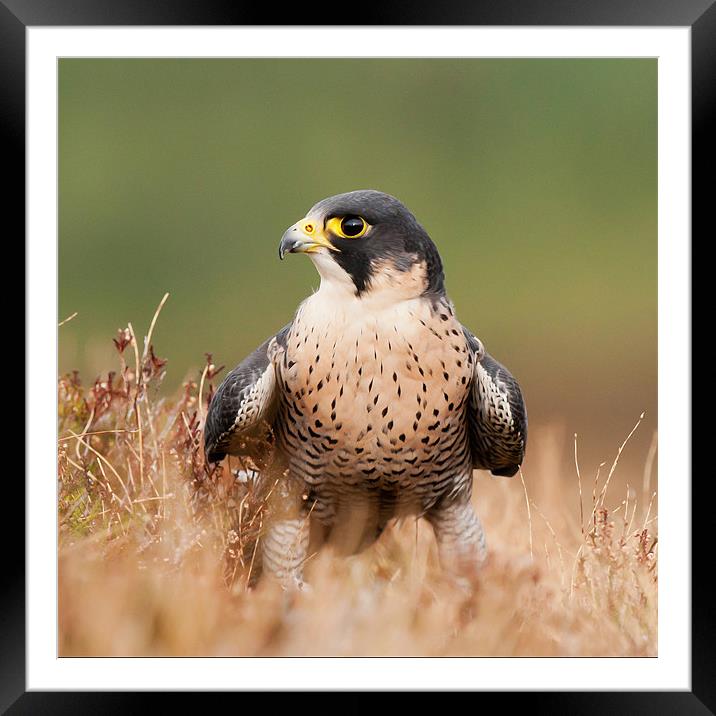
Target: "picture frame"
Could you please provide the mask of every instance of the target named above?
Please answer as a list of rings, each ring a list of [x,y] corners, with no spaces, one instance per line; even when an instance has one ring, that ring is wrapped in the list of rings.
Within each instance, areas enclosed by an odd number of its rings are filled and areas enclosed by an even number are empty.
[[[703,231],[710,187],[705,171],[715,159],[709,142],[716,97],[716,4],[711,0],[672,3],[670,8],[641,0],[637,2],[591,2],[580,5],[512,0],[498,5],[454,3],[426,8],[396,9],[386,6],[361,18],[361,25],[584,26],[679,26],[691,28],[692,72],[692,231]],[[25,85],[27,28],[46,26],[264,25],[262,12],[218,3],[173,2],[170,6],[146,3],[143,8],[127,2],[88,1],[70,3],[64,0],[49,4],[36,0],[0,0],[0,61],[2,68],[2,123],[8,175],[25,178]],[[714,621],[707,584],[708,570],[692,571],[691,692],[559,692],[530,694],[530,708],[552,713],[556,711],[595,713],[609,709],[627,713],[712,713],[716,711]],[[0,664],[0,706],[12,713],[83,711],[119,712],[138,707],[141,696],[129,693],[42,692],[26,690],[25,562],[19,549],[8,566],[3,593],[5,607],[0,615],[4,649]],[[707,565],[713,561],[708,554],[709,536],[705,533],[710,521],[705,512],[710,504],[708,480],[692,481],[692,565]],[[19,231],[25,231],[25,181],[16,180],[10,187],[7,205],[15,216]],[[18,480],[7,482],[14,504],[26,503],[23,485]],[[283,24],[304,24],[300,7],[288,10]],[[681,346],[679,362],[683,364],[688,347]],[[31,449],[30,435],[25,435],[25,450]],[[512,697],[528,697],[524,692]]]

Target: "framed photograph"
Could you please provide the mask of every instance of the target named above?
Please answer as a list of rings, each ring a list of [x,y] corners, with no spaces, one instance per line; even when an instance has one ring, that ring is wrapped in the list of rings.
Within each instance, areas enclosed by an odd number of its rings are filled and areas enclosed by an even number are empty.
[[[241,690],[546,692],[538,710],[713,711],[713,620],[697,563],[709,564],[698,506],[709,502],[691,474],[691,229],[709,185],[690,176],[710,158],[705,142],[714,95],[716,11],[708,0],[655,9],[646,3],[603,3],[568,11],[526,3],[433,9],[367,18],[359,25],[268,24],[230,9],[179,3],[171,8],[1,1],[0,21],[6,163],[27,181],[8,204],[26,232],[26,489],[26,555],[7,581],[1,706],[17,713],[67,709],[100,710],[131,708],[133,691]]]

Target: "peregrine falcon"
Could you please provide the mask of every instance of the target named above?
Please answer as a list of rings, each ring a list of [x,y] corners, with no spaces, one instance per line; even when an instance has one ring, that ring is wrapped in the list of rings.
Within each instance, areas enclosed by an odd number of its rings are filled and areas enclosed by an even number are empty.
[[[392,518],[410,515],[424,517],[434,528],[441,564],[450,571],[464,572],[480,566],[486,555],[485,535],[471,502],[473,468],[512,477],[524,459],[527,434],[527,416],[520,387],[510,372],[486,352],[480,340],[459,322],[445,289],[443,267],[437,248],[415,217],[398,199],[376,190],[359,190],[323,199],[282,235],[278,254],[307,253],[320,275],[320,288],[300,304],[292,321],[253,352],[226,377],[211,400],[205,424],[205,449],[208,462],[219,462],[227,455],[256,456],[256,437],[271,437],[274,444],[270,471],[279,498],[261,540],[263,569],[286,585],[299,584],[310,543],[332,537],[351,554],[374,542]]]

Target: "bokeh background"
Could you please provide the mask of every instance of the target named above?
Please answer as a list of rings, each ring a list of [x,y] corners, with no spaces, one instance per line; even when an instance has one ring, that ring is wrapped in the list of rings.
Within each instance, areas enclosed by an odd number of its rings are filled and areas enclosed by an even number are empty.
[[[647,416],[621,460],[643,465],[656,428],[657,328],[657,60],[309,59],[115,60],[61,59],[59,69],[59,317],[79,313],[59,331],[59,372],[78,369],[86,383],[116,367],[111,337],[129,321],[143,335],[164,292],[171,293],[153,335],[157,354],[170,360],[164,389],[171,393],[188,377],[198,378],[206,351],[231,368],[260,342],[289,321],[299,301],[318,285],[318,276],[305,256],[278,261],[277,248],[282,232],[322,197],[358,188],[378,188],[400,197],[434,237],[444,261],[449,292],[461,319],[520,380],[528,403],[532,441],[548,435],[566,461],[572,460],[572,436],[577,431],[585,473],[610,459],[643,410]]]

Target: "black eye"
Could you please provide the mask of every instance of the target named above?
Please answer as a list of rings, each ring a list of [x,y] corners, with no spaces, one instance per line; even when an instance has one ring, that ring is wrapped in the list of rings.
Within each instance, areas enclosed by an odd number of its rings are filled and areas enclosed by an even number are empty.
[[[342,233],[347,237],[357,237],[364,231],[366,226],[365,222],[361,217],[353,216],[347,216],[342,219],[340,226]]]

